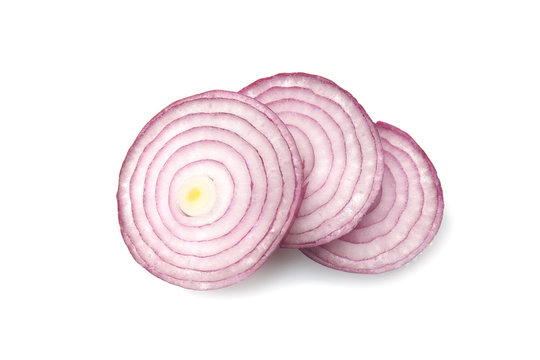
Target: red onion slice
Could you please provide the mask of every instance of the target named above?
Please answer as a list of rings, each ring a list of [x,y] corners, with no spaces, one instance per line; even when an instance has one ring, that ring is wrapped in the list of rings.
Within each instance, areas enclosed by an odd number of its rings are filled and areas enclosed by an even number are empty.
[[[279,244],[293,220],[300,203],[303,179],[301,158],[291,135],[279,117],[261,103],[241,94],[224,91],[211,91],[175,102],[156,115],[143,129],[128,152],[121,170],[117,197],[121,230],[125,242],[136,261],[157,277],[174,284],[193,289],[214,289],[230,285],[244,279],[256,270]]]
[[[344,235],[353,229],[370,207],[379,192],[382,176],[382,151],[379,137],[370,118],[354,97],[331,81],[321,77],[302,73],[280,74],[257,81],[243,89],[241,93],[248,95],[265,104],[280,116],[288,127],[296,141],[304,164],[304,176],[307,184],[303,200],[296,218],[281,246],[295,248],[310,247],[327,243]]]
[[[344,271],[360,273],[379,273],[395,269],[407,263],[420,253],[431,241],[440,227],[444,205],[441,186],[435,168],[425,153],[408,134],[389,124],[379,122],[375,125],[379,132],[384,152],[384,172],[381,196],[377,205],[367,214],[353,231],[337,240],[321,246],[303,250],[304,253],[312,259],[326,266]]]

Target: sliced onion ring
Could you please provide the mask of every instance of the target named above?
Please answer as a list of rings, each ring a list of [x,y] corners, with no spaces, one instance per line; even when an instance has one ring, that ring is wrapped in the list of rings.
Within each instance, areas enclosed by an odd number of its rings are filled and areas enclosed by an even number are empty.
[[[296,219],[281,246],[296,248],[311,247],[327,243],[344,235],[353,229],[370,207],[379,192],[382,179],[382,150],[380,140],[372,122],[369,117],[353,96],[329,80],[321,77],[302,73],[282,74],[258,80],[240,91],[254,98],[265,104],[278,114],[289,128],[297,143],[304,165],[304,174],[306,183],[305,194]]]
[[[335,241],[318,247],[302,250],[308,257],[326,266],[344,271],[360,273],[379,273],[395,269],[407,263],[420,253],[430,243],[440,227],[444,206],[442,190],[435,168],[425,153],[408,134],[389,124],[379,122],[375,125],[379,132],[384,152],[384,162],[385,166],[381,196],[377,205],[364,217],[355,230]]]
[[[278,245],[290,226],[300,203],[303,179],[301,159],[293,139],[283,122],[269,108],[246,96],[228,91],[211,91],[175,102],[156,115],[141,131],[128,153],[121,169],[117,197],[121,231],[125,242],[136,261],[157,277],[174,284],[191,289],[216,289],[233,284],[245,278],[255,271]],[[205,201],[201,206],[179,206],[179,194],[185,197],[182,201]]]

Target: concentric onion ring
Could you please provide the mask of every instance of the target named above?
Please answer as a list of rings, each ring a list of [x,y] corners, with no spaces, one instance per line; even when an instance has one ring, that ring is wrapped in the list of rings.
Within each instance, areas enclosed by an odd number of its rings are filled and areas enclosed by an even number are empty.
[[[375,125],[379,132],[384,152],[384,162],[385,166],[381,196],[377,205],[364,217],[355,230],[335,241],[318,247],[302,250],[305,254],[314,260],[329,267],[350,272],[363,273],[379,273],[395,269],[409,262],[429,244],[439,229],[442,219],[444,204],[441,186],[435,168],[425,153],[409,135],[389,124],[379,122]]]
[[[156,115],[143,129],[128,152],[121,170],[117,197],[121,230],[125,242],[136,261],[157,277],[174,284],[193,289],[214,289],[230,285],[245,278],[255,271],[278,245],[291,224],[300,202],[303,179],[301,160],[292,136],[276,114],[255,100],[240,94],[224,91],[211,91],[175,102]],[[213,200],[202,203],[205,207],[196,207],[205,197]]]
[[[280,116],[288,127],[296,141],[304,164],[304,175],[307,185],[302,203],[296,219],[281,246],[301,248],[314,246],[327,243],[342,236],[352,230],[368,210],[379,192],[382,179],[382,153],[380,140],[372,122],[364,110],[358,103],[354,97],[331,81],[321,77],[302,73],[280,74],[257,81],[243,89],[241,93],[248,95],[265,104]]]

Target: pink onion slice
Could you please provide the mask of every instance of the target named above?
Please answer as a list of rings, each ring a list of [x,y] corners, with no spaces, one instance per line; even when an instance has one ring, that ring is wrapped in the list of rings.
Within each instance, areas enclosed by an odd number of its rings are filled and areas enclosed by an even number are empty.
[[[124,240],[135,260],[154,275],[173,284],[192,289],[216,289],[233,284],[247,277],[259,267],[279,244],[292,222],[300,204],[303,179],[301,158],[291,135],[279,117],[261,103],[244,95],[225,91],[211,91],[175,102],[164,109],[143,128],[128,153],[121,169],[117,196],[119,220]],[[197,204],[202,195],[205,200],[203,210],[200,214],[186,205]],[[185,198],[179,199],[184,187],[196,184]]]
[[[377,205],[367,214],[353,231],[337,240],[321,246],[302,250],[308,257],[326,266],[344,271],[360,273],[379,273],[395,269],[407,263],[420,253],[431,241],[440,227],[444,206],[442,190],[435,168],[424,152],[408,134],[389,124],[379,122],[375,125],[379,132],[384,152],[384,172],[381,196]]]
[[[353,96],[329,80],[318,76],[301,73],[278,74],[278,75],[258,80],[240,91],[265,104],[280,116],[288,127],[298,146],[304,165],[304,174],[306,183],[305,194],[296,219],[280,246],[295,248],[311,247],[327,243],[344,235],[353,229],[370,207],[379,192],[383,173],[381,143],[373,124],[369,117]]]

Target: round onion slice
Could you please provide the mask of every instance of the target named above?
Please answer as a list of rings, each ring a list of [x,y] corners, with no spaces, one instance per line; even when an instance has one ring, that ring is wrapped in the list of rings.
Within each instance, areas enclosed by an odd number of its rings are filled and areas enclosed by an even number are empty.
[[[141,131],[128,153],[121,169],[117,198],[121,231],[125,242],[136,261],[157,277],[174,284],[193,289],[214,289],[230,285],[245,278],[255,271],[278,245],[291,224],[300,203],[303,179],[301,159],[292,136],[277,115],[260,103],[244,95],[225,91],[211,91],[175,102],[156,115]]]
[[[381,196],[377,205],[367,214],[353,231],[339,239],[325,245],[303,250],[304,253],[312,259],[326,266],[344,271],[360,273],[379,273],[395,269],[410,261],[430,243],[440,227],[444,204],[441,186],[435,168],[424,152],[408,134],[389,124],[379,122],[375,125],[379,132],[384,152],[384,172]]]
[[[280,74],[257,81],[243,89],[241,93],[248,95],[267,105],[284,121],[297,143],[304,165],[304,175],[306,183],[304,197],[296,218],[281,246],[294,248],[311,247],[327,243],[344,235],[353,229],[370,207],[379,192],[383,173],[381,143],[374,125],[366,113],[353,96],[329,80],[321,77],[302,73]]]

